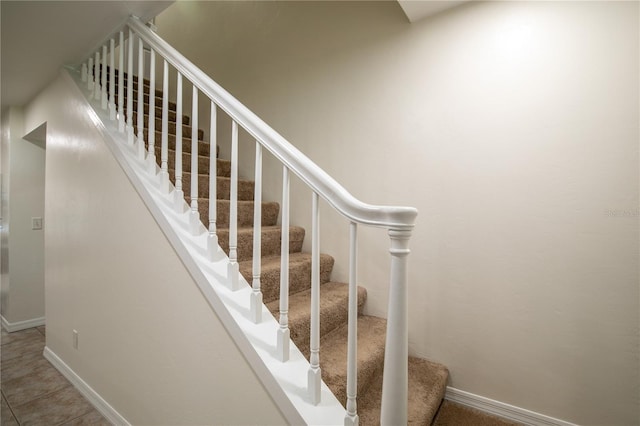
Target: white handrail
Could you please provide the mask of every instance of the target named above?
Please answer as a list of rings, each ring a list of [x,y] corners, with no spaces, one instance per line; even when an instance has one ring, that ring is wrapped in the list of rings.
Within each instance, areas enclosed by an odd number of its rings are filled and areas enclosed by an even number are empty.
[[[418,210],[412,207],[386,206],[377,206],[364,203],[355,198],[342,186],[267,124],[231,95],[191,62],[147,27],[136,17],[132,16],[127,23],[150,47],[160,54],[185,77],[189,79],[197,88],[212,100],[236,122],[264,146],[290,170],[338,211],[354,222],[391,229],[402,230],[413,228]]]

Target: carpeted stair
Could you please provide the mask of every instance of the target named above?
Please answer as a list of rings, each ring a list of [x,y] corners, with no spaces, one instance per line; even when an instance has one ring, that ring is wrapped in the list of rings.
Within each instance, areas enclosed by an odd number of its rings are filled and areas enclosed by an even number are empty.
[[[325,253],[320,256],[320,311],[321,345],[320,356],[323,380],[344,405],[346,401],[346,376],[348,291],[347,284],[331,281],[334,259]],[[386,319],[359,314],[358,323],[358,411],[361,425],[375,425],[379,423],[386,326]],[[309,358],[311,261],[310,253],[301,252],[306,230],[300,227],[290,226],[290,259],[289,263],[290,295],[289,321],[291,338],[302,352]],[[409,423],[413,425],[431,425],[443,398],[448,375],[446,367],[426,360],[409,357]],[[277,223],[279,212],[279,203],[266,201],[262,205],[262,236],[261,283],[264,302],[277,320],[279,315],[278,308],[280,269],[281,228]],[[238,181],[238,258],[241,273],[248,282],[252,283],[254,181]],[[229,221],[230,162],[217,158],[217,231],[221,248],[228,254]],[[201,221],[208,226],[209,143],[200,139],[198,146],[199,193],[198,204]],[[182,140],[183,158],[183,188],[186,203],[190,204],[191,152],[191,129],[189,117],[183,116]],[[175,179],[175,104],[170,102],[169,149],[168,167],[172,184]],[[156,89],[155,151],[158,164],[160,164],[161,118],[162,92]],[[149,83],[145,80],[145,140],[148,135],[148,115]],[[367,294],[365,288],[358,287],[358,303],[360,310],[366,302]],[[134,84],[134,97],[137,101],[137,80]],[[199,139],[203,138],[203,131],[199,130]],[[137,114],[134,114],[134,126],[137,122]]]

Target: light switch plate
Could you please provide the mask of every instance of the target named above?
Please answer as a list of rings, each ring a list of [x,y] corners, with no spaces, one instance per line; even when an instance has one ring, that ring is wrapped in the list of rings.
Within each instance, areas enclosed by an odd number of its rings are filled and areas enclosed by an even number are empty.
[[[32,230],[41,230],[43,227],[43,219],[40,217],[32,217]]]

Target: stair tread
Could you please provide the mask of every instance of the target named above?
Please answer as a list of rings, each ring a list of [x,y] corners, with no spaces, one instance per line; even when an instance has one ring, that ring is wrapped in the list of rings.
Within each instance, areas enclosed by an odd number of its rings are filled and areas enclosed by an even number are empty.
[[[200,139],[198,141],[198,156],[208,156],[210,149],[210,142]],[[192,141],[190,136],[183,135],[182,140],[182,148],[183,154],[190,154],[191,150]],[[161,147],[162,133],[160,129],[155,129],[154,145],[156,149]],[[168,133],[168,149],[171,151],[175,151],[176,134]],[[148,147],[148,129],[145,125],[144,131],[145,143],[145,147]],[[137,127],[134,133],[137,137]]]
[[[238,180],[237,185],[237,199],[240,201],[251,201],[254,199],[255,189],[253,181],[243,180]],[[229,200],[231,192],[231,178],[223,176],[216,176],[216,198],[219,200]],[[202,197],[208,199],[210,198],[209,175],[202,173],[198,173],[198,198]],[[182,177],[182,186],[185,193],[190,195],[192,173],[184,171]],[[171,170],[169,175],[172,176]]]
[[[239,227],[247,226],[253,226],[254,200],[238,200],[237,207],[237,223]],[[276,225],[279,212],[279,204],[276,202],[261,202],[261,225],[264,226]],[[230,200],[216,199],[216,203],[217,215],[216,214],[217,224],[221,227],[228,227],[230,216]],[[202,220],[208,224],[209,206],[209,198],[203,197],[198,198],[198,209]],[[185,201],[190,204],[191,200],[189,195],[185,195]]]
[[[240,185],[244,184],[245,185],[249,185],[254,186],[254,181],[252,180],[238,179],[238,184]],[[231,178],[228,176],[216,176],[216,179],[222,181],[227,182],[231,182]],[[199,179],[209,178],[209,173],[198,173]],[[183,170],[182,175],[184,180],[186,176],[191,177],[191,172]],[[171,176],[175,175],[175,169],[168,169]],[[244,201],[249,201],[248,199]]]
[[[363,315],[358,318],[358,334],[357,338],[358,394],[362,393],[372,379],[380,369],[384,361],[386,330],[386,319]],[[322,378],[343,405],[346,404],[347,358],[347,347],[348,325],[344,324],[322,338],[320,345],[320,361],[322,372]]]
[[[245,179],[238,179],[238,182],[249,183],[253,184],[254,182],[253,180]],[[217,179],[226,180],[224,181],[229,181],[232,179],[228,176],[217,176]],[[198,174],[201,178],[205,177],[209,177],[209,173],[200,173],[200,169]],[[183,179],[185,175],[191,175],[191,171],[184,171],[183,169]],[[169,172],[169,173],[173,174],[175,173],[175,169],[171,168],[170,167]],[[223,160],[218,160],[221,161],[225,161]],[[206,157],[207,159],[210,157]]]
[[[177,122],[168,118],[168,134],[176,135]],[[160,115],[156,114],[154,116],[154,124],[155,128],[161,131],[163,118],[161,112]],[[192,128],[190,124],[182,122],[182,132],[183,136],[191,136]],[[133,115],[132,119],[132,123],[135,129],[137,126],[137,110]],[[150,115],[146,113],[142,116],[146,127],[148,126]],[[204,131],[202,129],[198,129],[199,135],[204,135]]]
[[[279,273],[281,258],[280,254],[275,256],[263,256],[261,259],[261,270],[263,274],[271,270],[278,270]],[[291,253],[289,256],[289,267],[301,264],[311,263],[311,254],[306,252],[301,252],[299,253]],[[246,260],[248,261],[239,262],[241,270],[246,269],[252,269],[252,260]],[[326,262],[330,259],[333,264],[333,258],[329,255],[321,253],[320,256],[320,263],[322,264]]]
[[[160,136],[161,138],[162,132],[157,126],[154,130],[155,136],[154,141],[161,141]],[[190,144],[192,141],[190,132],[187,136],[184,132],[182,136],[183,142],[187,140]],[[198,140],[199,143],[203,143],[209,146],[209,141],[204,140],[200,137]],[[134,134],[137,135],[137,123],[134,122],[133,125],[135,131]],[[148,127],[145,122],[144,130],[145,134],[148,132]],[[175,140],[175,133],[168,133],[169,136],[173,136]],[[145,144],[148,142],[145,137]],[[203,155],[202,153],[198,155]],[[156,143],[156,145],[160,145]],[[184,148],[183,151],[184,153]]]
[[[320,285],[320,336],[327,334],[346,322],[348,317],[348,284],[336,282],[328,282]],[[289,321],[291,338],[308,359],[309,355],[311,288],[291,295],[289,299]],[[277,318],[279,311],[279,301],[275,300],[266,304],[271,313]],[[358,286],[358,305],[360,309],[366,300],[366,289]]]
[[[273,226],[264,226],[261,230],[261,256],[274,256],[280,254],[281,250],[281,235],[282,227],[275,225]],[[253,255],[253,227],[243,227],[238,229],[237,238],[237,255],[238,261],[243,261],[252,259]],[[296,253],[301,251],[305,235],[305,231],[303,227],[289,226],[289,233],[290,237],[289,246],[290,253]],[[217,228],[219,246],[228,254],[228,250],[229,228]]]
[[[253,200],[237,200],[238,206],[243,205],[247,206],[255,204]],[[268,206],[279,206],[278,202],[267,201],[263,201],[261,202],[263,206],[267,205]],[[224,203],[229,204],[231,200],[225,199],[217,199],[216,201],[219,203]],[[207,197],[198,197],[198,201],[204,201],[204,200],[208,201],[210,199]],[[185,195],[185,200],[190,201],[190,197],[189,195]],[[269,225],[262,225],[265,226],[271,226]]]
[[[437,412],[444,395],[449,374],[447,369],[444,365],[415,357],[409,357],[408,362],[408,425],[430,425]],[[358,412],[361,425],[380,425],[380,403],[382,395],[382,374],[379,374],[363,394],[358,396]]]
[[[311,284],[311,254],[305,252],[289,253],[289,294],[292,295],[298,292],[310,288]],[[263,256],[261,259],[261,285],[264,303],[268,303],[278,298],[280,290],[280,268],[281,258],[279,254],[275,256]],[[334,262],[334,258],[329,255],[320,253],[320,283],[323,284],[330,281],[330,277]],[[239,262],[240,272],[248,282],[252,282],[252,260],[247,260]]]
[[[229,160],[217,158],[216,171],[217,176],[224,177],[230,177],[230,168],[231,164]],[[169,149],[168,154],[168,163],[170,176],[175,179],[176,151],[173,149]],[[182,167],[183,173],[191,170],[191,155],[187,152],[183,152],[182,159]],[[209,167],[209,156],[200,154],[198,157],[198,168],[200,169]],[[159,157],[161,153],[161,147],[156,146],[156,156]]]
[[[176,122],[178,116],[176,111],[169,109],[168,112],[168,118],[170,122]],[[161,117],[162,115],[163,108],[162,104],[158,105],[154,105],[155,115],[157,117]],[[190,116],[182,113],[182,124],[190,124]],[[145,115],[149,115],[150,108],[148,102],[143,105],[143,111]],[[126,102],[123,102],[123,111],[125,114],[125,118],[127,115],[128,107]],[[134,102],[134,105],[132,109],[133,113],[137,114],[138,109],[137,106],[137,102]]]
[[[282,227],[279,225],[270,225],[268,226],[262,226],[261,230],[263,234],[265,233],[276,232],[280,233]],[[246,227],[238,227],[237,230],[238,235],[243,234],[248,234],[253,235],[253,226],[248,226]],[[290,234],[292,230],[304,232],[306,230],[302,227],[293,225],[289,225]],[[218,234],[227,233],[227,235],[229,231],[229,227],[218,227],[217,230]]]
[[[190,140],[192,139],[192,126],[184,124],[182,126],[182,138]],[[154,124],[154,128],[155,134],[162,135],[162,129],[161,118],[155,118]],[[204,132],[202,129],[198,129],[198,141],[207,142],[203,140],[204,136]],[[131,123],[134,129],[134,133],[137,134],[138,132],[138,124],[136,119]],[[147,131],[149,128],[148,122],[149,124],[148,117],[144,120],[143,130]],[[176,135],[175,129],[168,129],[168,134],[175,137]],[[161,139],[156,138],[153,140],[158,141]]]
[[[200,153],[198,155],[199,160],[206,160],[207,168],[208,171],[208,165],[209,155]],[[168,147],[169,157],[174,157],[176,152],[175,148]],[[231,164],[230,160],[225,159],[217,157],[218,165],[221,162],[228,164]],[[185,162],[183,158],[183,170],[184,172],[184,167],[190,164],[190,161],[186,161]],[[199,143],[203,143],[210,146],[208,141],[200,140],[199,139]],[[183,150],[182,154],[190,156],[190,152],[185,151]],[[161,149],[161,145],[156,144],[155,147],[157,149]],[[191,141],[190,138],[182,138],[185,139],[189,139],[189,143]],[[174,170],[174,167],[170,168]],[[174,136],[176,135],[171,135]]]

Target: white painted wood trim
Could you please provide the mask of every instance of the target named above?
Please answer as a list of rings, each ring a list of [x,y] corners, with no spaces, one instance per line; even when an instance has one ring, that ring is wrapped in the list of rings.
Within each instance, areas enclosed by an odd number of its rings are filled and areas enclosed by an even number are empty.
[[[576,424],[544,415],[539,413],[474,394],[451,387],[447,387],[445,395],[445,400],[457,403],[472,408],[509,420],[521,423],[530,426],[577,426]]]
[[[1,316],[1,320],[2,326],[7,332],[13,332],[27,329],[39,326],[45,325],[45,317],[34,318],[32,319],[10,323],[4,316]]]
[[[44,347],[43,356],[85,397],[94,407],[104,417],[112,424],[126,426],[131,424],[119,413],[78,375],[48,347]]]

